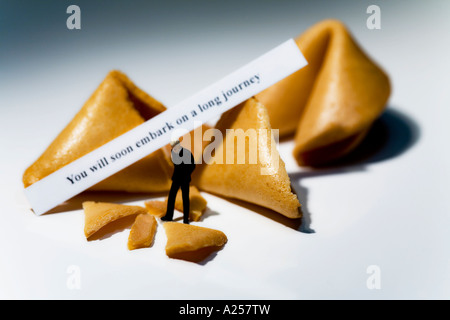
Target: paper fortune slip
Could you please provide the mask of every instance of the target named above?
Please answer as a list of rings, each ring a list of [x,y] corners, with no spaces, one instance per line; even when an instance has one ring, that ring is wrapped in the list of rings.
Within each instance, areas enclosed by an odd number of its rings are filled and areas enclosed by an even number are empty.
[[[178,138],[206,122],[219,116],[223,113],[307,65],[306,60],[292,38],[282,44],[180,103],[170,108],[131,130],[56,171],[25,189],[25,194],[34,212],[39,216],[44,213],[139,160],[166,145],[174,138]],[[100,159],[107,158],[124,150],[133,150],[121,158],[94,172],[88,169]],[[210,101],[215,99],[220,99],[222,103],[207,108],[203,107]],[[137,148],[135,144],[145,138],[150,142]],[[164,133],[159,135],[153,134],[157,130]],[[71,181],[66,177],[79,177]]]

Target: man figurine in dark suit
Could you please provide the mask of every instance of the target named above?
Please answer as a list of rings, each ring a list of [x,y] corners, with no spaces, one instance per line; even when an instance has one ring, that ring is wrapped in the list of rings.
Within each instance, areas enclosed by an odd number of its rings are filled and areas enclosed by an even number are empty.
[[[174,172],[172,178],[172,185],[169,194],[166,215],[160,219],[166,221],[172,221],[173,219],[174,209],[177,192],[181,187],[183,204],[183,222],[189,225],[189,214],[190,208],[189,191],[189,187],[191,179],[191,175],[195,168],[195,161],[191,152],[187,149],[182,147],[179,140],[171,142],[172,151],[171,152],[171,158],[174,165]]]

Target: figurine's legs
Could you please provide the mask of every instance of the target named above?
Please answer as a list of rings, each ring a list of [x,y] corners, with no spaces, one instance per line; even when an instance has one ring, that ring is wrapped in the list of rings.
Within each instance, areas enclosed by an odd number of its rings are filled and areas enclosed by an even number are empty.
[[[189,183],[183,182],[181,185],[182,194],[183,204],[183,221],[185,224],[189,224],[190,203],[189,194]]]
[[[173,219],[174,209],[176,197],[178,190],[180,187],[180,183],[177,181],[172,181],[172,183],[168,198],[167,205],[166,215],[165,216],[161,218],[161,220],[166,221],[172,221]]]

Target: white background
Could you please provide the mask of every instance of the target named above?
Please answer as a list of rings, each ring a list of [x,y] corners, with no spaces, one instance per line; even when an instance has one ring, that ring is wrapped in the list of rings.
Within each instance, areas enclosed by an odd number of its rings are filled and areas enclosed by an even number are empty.
[[[82,14],[82,30],[66,29],[66,7],[72,3],[61,1],[47,2],[45,6],[35,2],[17,4],[13,1],[2,1],[0,12],[0,113],[0,149],[0,299],[117,299],[121,298],[170,299],[446,299],[450,298],[449,205],[447,193],[450,189],[448,138],[450,113],[450,62],[449,22],[450,2],[444,1],[315,1],[313,6],[309,2],[225,2],[220,4],[197,1],[187,3],[170,1],[163,5],[141,2],[112,1],[106,6],[78,1]],[[387,110],[375,128],[370,141],[362,147],[372,151],[366,159],[355,158],[336,167],[311,171],[297,166],[291,154],[292,141],[281,142],[280,150],[305,211],[306,221],[302,228],[262,209],[223,199],[204,193],[209,209],[204,220],[195,224],[222,230],[230,239],[223,249],[202,265],[170,259],[164,253],[165,235],[160,226],[152,248],[128,252],[126,245],[129,230],[116,233],[106,239],[88,242],[84,237],[84,216],[77,206],[82,200],[90,199],[142,205],[150,196],[116,194],[81,195],[67,211],[38,217],[28,210],[21,181],[24,170],[37,158],[80,108],[110,69],[121,69],[140,87],[170,107],[289,38],[297,36],[317,21],[330,17],[344,20],[362,47],[390,74],[393,87]],[[367,8],[372,3],[381,7],[381,31],[366,28]],[[381,273],[381,289],[372,291],[367,286],[368,266],[377,265]],[[72,265],[79,271],[80,288],[74,290],[70,285]]]

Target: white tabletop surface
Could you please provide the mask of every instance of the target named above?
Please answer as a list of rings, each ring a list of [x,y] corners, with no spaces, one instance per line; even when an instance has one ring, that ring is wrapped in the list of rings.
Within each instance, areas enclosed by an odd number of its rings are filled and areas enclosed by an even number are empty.
[[[404,299],[450,299],[450,202],[447,194],[450,190],[449,152],[447,146],[450,135],[450,52],[449,1],[363,1],[281,1],[248,2],[166,1],[164,5],[145,2],[114,1],[102,6],[88,1],[76,1],[81,9],[81,30],[67,30],[67,3],[56,1],[46,3],[2,1],[0,5],[0,150],[0,298],[7,299]],[[337,167],[311,171],[297,166],[292,156],[292,141],[281,142],[280,151],[304,208],[306,222],[300,227],[264,210],[203,193],[209,208],[204,220],[194,224],[221,230],[228,236],[228,244],[214,256],[202,264],[170,259],[164,253],[165,235],[162,226],[158,229],[153,247],[129,252],[126,245],[129,230],[118,232],[106,239],[87,242],[83,233],[84,213],[76,207],[59,213],[37,217],[29,210],[21,181],[23,172],[41,153],[80,108],[110,69],[121,69],[139,86],[169,107],[291,37],[297,36],[314,23],[327,18],[336,18],[345,22],[361,45],[390,75],[393,87],[387,110],[363,145],[361,153]],[[141,205],[150,197],[101,194],[94,199]],[[381,7],[381,30],[368,30],[366,8],[372,4]]]

